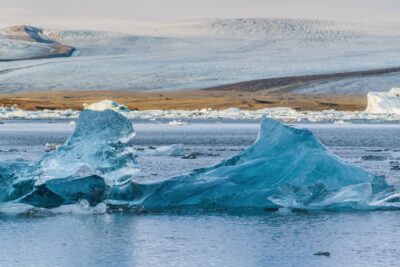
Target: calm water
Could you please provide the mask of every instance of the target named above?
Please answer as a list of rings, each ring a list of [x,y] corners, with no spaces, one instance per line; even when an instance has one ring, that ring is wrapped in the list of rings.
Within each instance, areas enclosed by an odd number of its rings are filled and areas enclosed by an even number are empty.
[[[234,214],[197,212],[177,214],[173,213],[137,215],[132,214],[78,215],[60,215],[38,218],[26,218],[15,216],[0,216],[0,266],[398,266],[400,261],[400,212],[345,212],[295,213],[282,211],[274,213],[256,214]],[[184,143],[186,154],[199,153],[197,159],[183,159],[179,157],[141,157],[140,162],[143,167],[143,176],[151,176],[156,179],[194,168],[211,164],[231,155],[251,144],[257,136],[258,125],[254,123],[195,123],[180,127],[151,123],[134,124],[138,135],[132,145],[138,148]],[[313,130],[333,152],[375,173],[386,175],[391,183],[399,183],[400,171],[393,168],[400,156],[400,125],[345,125],[341,126],[325,125],[300,125]],[[8,123],[0,125],[0,159],[21,158],[34,160],[43,155],[45,143],[63,143],[74,128],[66,123]],[[330,257],[312,255],[320,250],[332,253]],[[379,156],[380,160],[364,160],[362,156]]]

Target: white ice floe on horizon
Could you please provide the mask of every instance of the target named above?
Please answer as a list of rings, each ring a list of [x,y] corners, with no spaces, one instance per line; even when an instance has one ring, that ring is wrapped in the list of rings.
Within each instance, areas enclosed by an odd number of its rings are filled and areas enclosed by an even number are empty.
[[[369,92],[367,96],[368,100],[368,104],[366,112],[374,114],[395,114],[400,115],[400,88],[393,88],[388,92]]]
[[[364,111],[339,111],[335,110],[311,111],[297,111],[293,109],[285,107],[279,108],[268,108],[257,110],[244,110],[237,108],[230,108],[222,110],[215,110],[210,108],[199,110],[134,110],[130,111],[123,108],[121,113],[126,117],[132,120],[169,120],[182,121],[184,124],[188,120],[259,120],[264,116],[284,122],[299,123],[331,123],[342,124],[356,122],[372,122],[376,123],[383,122],[396,122],[400,121],[400,113],[385,113],[377,114]],[[66,110],[23,110],[14,105],[11,107],[0,107],[0,120],[25,119],[74,119],[79,116],[80,111],[68,109]],[[117,107],[117,111],[121,109]]]
[[[98,111],[102,111],[110,109],[111,110],[118,112],[125,112],[129,111],[127,107],[124,105],[114,101],[106,99],[96,103],[88,104],[84,103],[83,106],[86,110],[87,109]]]

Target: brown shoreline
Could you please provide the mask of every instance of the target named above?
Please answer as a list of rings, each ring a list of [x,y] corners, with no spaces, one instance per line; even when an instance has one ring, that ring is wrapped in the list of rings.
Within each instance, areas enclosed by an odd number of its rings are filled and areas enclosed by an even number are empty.
[[[81,110],[83,107],[83,102],[89,104],[106,99],[110,99],[126,105],[130,110],[143,110],[158,109],[171,110],[175,109],[192,110],[207,108],[222,109],[233,107],[250,110],[275,107],[289,107],[298,110],[324,110],[329,109],[353,111],[364,110],[367,104],[366,94],[349,94],[344,95],[330,94],[304,94],[282,93],[271,93],[270,90],[259,90],[255,92],[242,91],[210,90],[195,90],[179,91],[157,92],[137,92],[102,90],[98,91],[67,91],[45,92],[36,92],[9,94],[0,94],[0,105],[7,106],[11,106],[17,104],[19,108],[30,110],[53,109],[72,109]]]

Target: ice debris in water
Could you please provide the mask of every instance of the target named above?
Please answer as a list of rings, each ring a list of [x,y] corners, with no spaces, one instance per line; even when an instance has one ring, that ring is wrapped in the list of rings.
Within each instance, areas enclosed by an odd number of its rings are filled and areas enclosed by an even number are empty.
[[[133,180],[121,187],[115,187],[110,191],[109,199],[128,201],[132,205],[142,206],[147,209],[162,209],[174,207],[188,207],[193,206],[200,207],[251,208],[282,207],[313,209],[336,208],[355,208],[359,209],[372,208],[368,203],[374,199],[375,194],[390,188],[382,178],[373,175],[352,164],[347,163],[329,152],[311,132],[307,130],[297,129],[283,125],[276,121],[268,119],[262,119],[261,128],[257,141],[247,149],[237,155],[214,166],[195,170],[191,173],[155,183],[137,183]]]
[[[142,151],[137,151],[136,153],[140,155],[151,156],[169,156],[176,157],[183,156],[185,153],[184,145],[182,144],[172,144],[174,145],[165,146],[161,146],[156,148],[150,149],[146,149]]]
[[[111,100],[102,100],[102,101],[94,103],[89,105],[85,103],[84,105],[83,103],[84,108],[87,109],[98,111],[102,111],[110,109],[111,110],[118,112],[128,112],[129,110],[126,106]]]
[[[375,176],[352,164],[347,163],[329,152],[310,131],[292,128],[270,119],[263,119],[257,141],[251,146],[237,155],[214,166],[195,170],[190,173],[156,182],[150,181],[135,180],[135,174],[139,167],[131,148],[127,142],[133,137],[134,131],[130,122],[122,115],[111,110],[101,111],[84,110],[78,120],[76,130],[64,145],[46,155],[37,164],[24,161],[0,161],[0,202],[13,202],[51,209],[57,212],[102,213],[106,210],[105,203],[109,205],[126,205],[143,209],[163,209],[192,207],[203,208],[291,208],[314,209],[336,209],[351,208],[355,209],[398,208],[400,202],[399,191],[385,182],[382,177]]]

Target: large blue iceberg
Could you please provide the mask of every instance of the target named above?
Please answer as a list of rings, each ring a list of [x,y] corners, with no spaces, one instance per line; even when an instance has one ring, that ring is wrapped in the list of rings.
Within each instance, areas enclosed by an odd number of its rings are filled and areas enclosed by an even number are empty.
[[[342,160],[328,151],[325,147],[310,131],[286,126],[274,120],[264,118],[261,123],[261,129],[255,143],[244,151],[233,157],[211,167],[195,170],[190,173],[160,182],[147,184],[137,183],[133,180],[124,186],[111,189],[110,198],[130,201],[131,205],[138,205],[148,209],[160,209],[182,207],[222,208],[272,208],[283,207],[313,209],[340,208],[369,209],[378,200],[374,197],[384,195],[392,190],[382,177],[378,177]]]
[[[24,203],[38,207],[52,208],[84,201],[92,206],[104,203],[110,206],[127,206],[132,208],[165,210],[183,208],[220,209],[255,208],[260,209],[281,207],[307,209],[361,209],[394,208],[400,207],[399,199],[394,187],[387,184],[382,177],[376,176],[342,160],[328,151],[325,147],[310,131],[287,126],[273,120],[264,118],[261,123],[261,130],[255,143],[237,155],[214,166],[195,170],[186,174],[156,182],[137,180],[136,175],[140,168],[129,142],[135,133],[129,120],[122,115],[111,110],[101,111],[84,110],[78,120],[76,130],[64,145],[52,152],[47,154],[37,163],[22,161],[8,161],[0,162],[0,202],[11,202]]]

